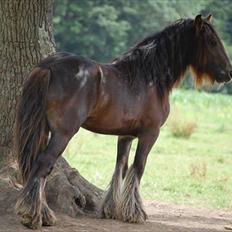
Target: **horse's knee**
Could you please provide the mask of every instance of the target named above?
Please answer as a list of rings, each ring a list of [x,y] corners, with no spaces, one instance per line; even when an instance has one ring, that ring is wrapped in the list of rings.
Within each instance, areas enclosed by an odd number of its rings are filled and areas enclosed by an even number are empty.
[[[44,177],[48,176],[51,172],[53,168],[55,162],[50,158],[52,157],[42,157],[38,159],[38,163],[37,166],[38,164],[40,168],[39,173],[40,175],[38,176]]]
[[[146,163],[144,162],[136,162],[136,163],[134,162],[133,166],[135,174],[137,177],[139,181],[139,183],[143,175],[145,168]]]
[[[29,179],[39,178],[42,177],[46,178],[47,175],[49,175],[53,168],[54,163],[47,157],[41,153],[33,163],[32,169],[30,174],[30,178]]]

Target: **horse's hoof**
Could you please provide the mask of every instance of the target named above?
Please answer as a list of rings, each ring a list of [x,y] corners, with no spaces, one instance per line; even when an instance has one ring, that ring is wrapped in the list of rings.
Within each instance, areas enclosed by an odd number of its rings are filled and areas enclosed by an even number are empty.
[[[101,208],[101,217],[107,219],[116,219],[117,217],[117,213],[116,204],[114,200],[113,201],[113,196],[112,189],[109,189],[107,193],[104,200],[103,201]]]
[[[56,224],[56,220],[57,220],[55,215],[53,211],[47,206],[45,206],[42,210],[42,225],[45,226],[52,226]]]
[[[126,210],[127,211],[122,212],[122,219],[124,222],[135,223],[144,223],[147,219],[148,218],[147,215],[143,209],[138,209],[140,210],[135,210],[134,212],[130,212]]]
[[[128,170],[126,177],[125,178],[123,190],[121,199],[119,203],[119,207],[120,211],[121,214],[119,219],[125,222],[134,223],[143,223],[146,221],[147,217],[142,205],[142,201],[140,196],[139,193],[139,183],[137,175],[133,166]]]
[[[116,219],[115,207],[112,207],[112,205],[105,205],[102,207],[101,214],[101,218],[110,219]]]
[[[41,216],[37,216],[37,217],[33,219],[28,215],[29,216],[23,216],[21,220],[21,223],[25,226],[31,229],[40,229],[42,226],[42,220]]]

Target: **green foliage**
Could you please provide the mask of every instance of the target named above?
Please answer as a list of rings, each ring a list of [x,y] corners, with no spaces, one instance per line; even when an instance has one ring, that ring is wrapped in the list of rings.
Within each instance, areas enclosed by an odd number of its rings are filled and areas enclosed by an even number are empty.
[[[62,0],[56,2],[56,14],[54,18],[55,32],[55,36],[59,49],[79,54],[90,57],[94,59],[105,61],[111,59],[112,59],[112,54],[119,54],[124,49],[127,38],[127,32],[130,28],[130,24],[126,21],[120,18],[120,12],[112,5],[107,3],[109,1],[81,1],[77,2],[73,0],[67,1],[60,1]]]
[[[205,14],[211,13],[213,16],[213,23],[221,35],[223,35],[223,39],[229,44],[231,45],[232,43],[232,11],[231,13],[232,5],[232,1],[230,0],[219,0],[221,1],[215,0],[211,0],[202,11]]]
[[[55,15],[54,19],[55,33],[55,37],[57,44],[59,50],[65,50],[93,58],[104,62],[109,61],[123,52],[129,49],[130,46],[142,39],[149,34],[156,32],[166,25],[181,17],[193,17],[205,5],[204,1],[191,1],[187,4],[183,4],[181,0],[164,1],[146,0],[142,1],[138,0],[91,0],[85,1],[65,0],[67,1],[57,0],[55,6]]]

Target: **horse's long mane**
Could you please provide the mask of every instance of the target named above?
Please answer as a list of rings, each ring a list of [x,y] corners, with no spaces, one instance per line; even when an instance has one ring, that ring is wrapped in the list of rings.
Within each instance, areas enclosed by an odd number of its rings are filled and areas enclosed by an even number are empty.
[[[187,68],[191,53],[190,50],[194,49],[195,44],[193,44],[191,36],[194,29],[194,20],[188,19],[181,19],[170,25],[160,32],[159,32],[147,37],[121,56],[117,58],[113,61],[113,64],[122,71],[123,75],[134,85],[142,81],[148,83],[153,82],[155,83],[160,94],[163,95],[165,90],[170,91],[173,86],[180,82],[182,76],[185,72]]]

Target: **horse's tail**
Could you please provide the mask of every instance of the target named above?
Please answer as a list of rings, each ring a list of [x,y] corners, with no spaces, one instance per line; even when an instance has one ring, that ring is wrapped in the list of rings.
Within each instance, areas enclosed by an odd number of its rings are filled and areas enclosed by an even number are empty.
[[[38,67],[33,69],[24,85],[21,98],[19,103],[18,108],[16,119],[15,142],[15,148],[18,160],[19,167],[22,177],[24,183],[26,182],[30,173],[32,166],[33,162],[37,156],[45,147],[47,143],[49,130],[47,121],[46,116],[46,97],[50,80],[50,70]]]

